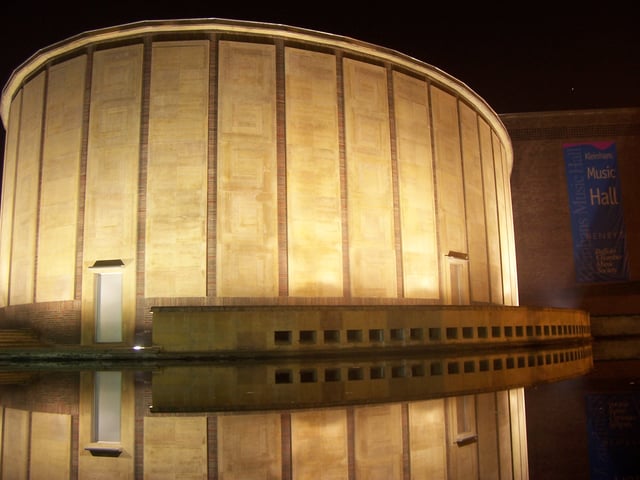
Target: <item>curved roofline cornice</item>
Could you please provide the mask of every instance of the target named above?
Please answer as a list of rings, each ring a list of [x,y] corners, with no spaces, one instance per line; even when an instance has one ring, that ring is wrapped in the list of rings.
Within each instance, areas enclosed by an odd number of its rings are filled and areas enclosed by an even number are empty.
[[[509,151],[509,158],[513,158],[510,138],[504,125],[496,112],[474,91],[466,84],[436,67],[398,51],[341,35],[326,33],[304,28],[270,23],[213,18],[199,19],[165,20],[147,20],[87,31],[40,49],[13,71],[2,91],[0,106],[0,115],[6,130],[9,114],[11,100],[26,78],[55,58],[63,56],[70,52],[101,43],[140,37],[151,34],[200,32],[214,33],[218,32],[244,34],[313,43],[317,45],[336,48],[345,52],[372,57],[421,73],[441,85],[461,94],[466,93],[462,98],[476,109],[491,125]]]

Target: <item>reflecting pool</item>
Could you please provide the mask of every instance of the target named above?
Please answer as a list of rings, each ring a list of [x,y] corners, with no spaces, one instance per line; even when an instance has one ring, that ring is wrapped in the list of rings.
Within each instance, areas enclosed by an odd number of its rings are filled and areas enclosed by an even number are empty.
[[[593,361],[591,343],[530,348],[505,348],[425,354],[347,355],[302,358],[224,360],[110,360],[88,361],[6,359],[0,366],[0,404],[2,411],[2,478],[111,478],[249,479],[254,478],[392,479],[417,478],[552,478],[539,476],[541,416],[547,415],[554,429],[562,427],[562,418],[576,416],[565,385],[584,382],[592,375]],[[633,423],[628,414],[630,407],[619,399],[614,404],[619,422]],[[549,437],[549,444],[568,444],[582,441],[566,432],[565,441]],[[594,398],[590,408],[608,408],[607,398]],[[547,453],[543,463],[555,460]]]

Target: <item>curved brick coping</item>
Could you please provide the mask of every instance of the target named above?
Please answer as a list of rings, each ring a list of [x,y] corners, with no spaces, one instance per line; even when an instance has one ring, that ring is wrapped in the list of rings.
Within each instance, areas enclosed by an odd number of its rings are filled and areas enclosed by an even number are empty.
[[[338,358],[330,360],[266,362],[225,362],[214,364],[192,364],[161,367],[152,372],[152,413],[169,412],[237,411],[310,408],[404,401],[412,401],[502,390],[562,380],[586,374],[593,368],[591,345],[584,344],[570,347],[517,349],[497,348],[483,354],[468,354],[432,355],[367,358]],[[221,396],[212,392],[225,392]]]
[[[589,314],[581,310],[500,306],[294,306],[152,307],[152,344],[165,353],[213,352],[231,354],[245,352],[279,354],[337,352],[368,350],[389,350],[443,346],[465,346],[477,348],[499,345],[519,345],[552,343],[591,339]]]

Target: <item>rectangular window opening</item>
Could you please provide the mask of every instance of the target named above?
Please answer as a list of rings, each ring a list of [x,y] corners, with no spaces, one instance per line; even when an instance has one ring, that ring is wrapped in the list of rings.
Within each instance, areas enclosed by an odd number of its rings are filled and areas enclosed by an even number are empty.
[[[122,384],[122,373],[118,371],[100,371],[95,372],[94,383],[94,395],[93,442],[121,442],[121,406]]]
[[[472,432],[473,397],[469,396],[456,396],[456,417],[457,435],[463,435]]]
[[[391,340],[396,341],[402,341],[404,338],[404,330],[401,328],[392,328],[390,331],[390,336]]]
[[[355,343],[362,342],[362,330],[361,330],[349,329],[351,330],[347,330],[347,341],[351,343]]]
[[[370,367],[370,379],[381,379],[385,378],[385,374],[384,367],[380,366],[374,366]]]
[[[123,342],[122,331],[123,292],[122,289],[122,272],[119,270],[115,272],[101,273],[97,273],[95,277],[95,304],[96,342],[101,343]]]
[[[384,340],[384,331],[381,329],[370,329],[369,332],[369,341],[372,342],[383,342]]]
[[[414,341],[418,341],[423,340],[424,334],[424,330],[421,328],[411,328],[410,331],[410,339]]]
[[[340,341],[340,334],[339,330],[325,330],[324,333],[324,343],[339,343]]]
[[[429,328],[429,340],[433,341],[437,341],[441,340],[441,329],[439,328]]]
[[[287,369],[283,369],[279,370],[275,370],[275,383],[278,384],[289,384],[293,383],[293,375],[291,370]]]
[[[341,378],[340,369],[336,368],[327,368],[326,370],[325,368],[324,376],[325,382],[337,382],[341,380]]]
[[[290,331],[274,331],[274,343],[277,344],[291,344],[292,342],[292,332]]]
[[[316,332],[313,330],[301,330],[299,333],[299,342],[302,343],[311,344],[315,344],[316,342]]]

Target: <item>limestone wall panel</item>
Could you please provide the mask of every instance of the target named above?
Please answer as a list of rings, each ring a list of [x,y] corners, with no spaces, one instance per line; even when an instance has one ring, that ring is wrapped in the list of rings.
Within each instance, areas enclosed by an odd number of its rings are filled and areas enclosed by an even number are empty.
[[[139,151],[142,62],[142,45],[135,45],[97,52],[94,56],[94,63],[88,148],[84,256],[87,261],[117,258],[134,259],[136,232],[136,215]]]
[[[157,478],[181,480],[207,480],[207,420],[206,416],[188,417],[147,417],[144,420],[144,478],[152,480]]]
[[[149,126],[149,142],[146,191],[147,195],[145,249],[145,295],[149,297],[202,297],[206,295],[207,248],[207,147],[209,60],[209,41],[190,41],[186,42],[157,42],[153,44],[151,74]]]
[[[10,292],[10,304],[25,304],[34,302],[35,284],[36,240],[37,227],[42,123],[44,104],[44,92],[47,75],[43,72],[33,79],[24,87],[20,120],[20,131],[18,141],[18,150],[20,158],[17,164],[15,197],[11,253]]]
[[[27,480],[28,476],[29,440],[29,430],[30,412],[28,411],[9,408],[4,408],[4,429],[2,433],[3,439],[3,444],[1,468],[0,476],[4,479]]]
[[[51,67],[48,78],[42,162],[42,171],[37,273],[36,278],[36,302],[73,300],[75,291],[75,276],[81,142],[85,77],[87,59],[85,54]]]
[[[495,393],[484,393],[476,395],[477,413],[478,453],[478,470],[479,478],[500,478],[500,469],[498,453],[496,447],[498,440],[497,422],[496,409],[497,411]]]
[[[292,413],[291,418],[292,472],[293,478],[320,478],[343,479],[348,478],[348,450],[347,417],[345,409],[334,409],[330,410],[316,410]]]
[[[351,292],[354,297],[397,297],[397,291],[392,174],[391,161],[389,114],[386,71],[381,67],[346,58],[343,63],[344,70],[345,124],[348,210]]]
[[[432,100],[436,174],[436,181],[440,251],[444,256],[450,251],[467,253],[467,244],[465,218],[464,190],[460,149],[460,135],[457,105],[456,99],[453,95],[433,86],[431,90]]]
[[[512,221],[511,204],[509,182],[509,173],[503,157],[502,145],[494,131],[492,132],[494,160],[494,167],[496,183],[498,218],[500,249],[503,281],[502,284],[505,305],[517,305],[517,291],[514,290],[513,275],[512,269],[516,268],[513,256],[512,235]]]
[[[464,188],[466,215],[466,229],[468,233],[469,272],[470,278],[470,293],[472,302],[489,302],[489,278],[487,252],[487,237],[485,225],[484,195],[478,131],[477,114],[464,103],[460,103],[460,121],[464,178]]]
[[[509,402],[512,445],[513,463],[514,479],[519,480],[528,479],[529,472],[528,469],[528,457],[526,419],[525,399],[523,387],[509,390]]]
[[[490,127],[484,120],[479,119],[479,131],[482,165],[484,196],[484,201],[487,237],[490,240],[487,245],[488,251],[489,272],[490,280],[490,299],[492,303],[502,304],[504,296],[502,286],[503,277],[501,256],[500,251],[500,242],[496,241],[499,237],[500,233],[498,221],[498,213],[496,183],[494,167],[494,158],[492,138],[492,133]]]
[[[355,449],[354,453],[355,459],[356,478],[382,478],[390,480],[398,480],[403,478],[402,415],[401,404],[394,404],[355,408]]]
[[[31,416],[30,457],[29,472],[30,478],[45,478],[51,480],[68,480],[71,476],[71,445],[72,441],[71,424],[71,415],[39,412],[33,412]]]
[[[509,391],[500,391],[496,393],[496,416],[498,423],[498,452],[501,471],[505,480],[510,480],[514,478],[513,473],[513,454],[511,440],[511,415],[509,409]]]
[[[336,60],[332,55],[290,48],[285,48],[286,85],[287,191],[287,211],[289,294],[293,296],[321,297],[325,296],[342,297],[343,278],[341,206],[340,201],[340,164],[338,126]]]
[[[219,45],[218,138],[217,233],[217,276],[218,296],[272,297],[278,295],[278,234],[276,118],[275,46],[267,45],[221,41]]]
[[[398,171],[400,220],[402,235],[402,256],[404,295],[410,298],[420,298],[439,299],[439,279],[435,207],[433,165],[431,138],[430,109],[426,82],[414,78],[394,71],[393,78]]]
[[[444,399],[436,399],[419,402],[411,402],[408,407],[409,419],[410,460],[412,479],[427,478],[447,478],[447,453],[446,430],[446,421],[444,403]]]
[[[22,92],[20,90],[13,100],[10,114],[8,131],[6,132],[2,184],[2,200],[0,206],[0,213],[2,217],[0,223],[0,306],[7,306],[9,301],[11,254],[11,249],[13,234],[14,200],[16,188],[15,181],[15,175],[17,167],[17,153],[19,135]]]
[[[282,462],[281,419],[279,413],[218,416],[218,477],[227,480],[242,480],[250,478],[281,478],[282,470]]]
[[[504,173],[504,177],[505,181],[504,185],[506,209],[506,242],[508,246],[509,258],[509,262],[508,271],[504,274],[509,277],[511,296],[511,305],[519,305],[519,298],[516,253],[514,225],[513,208],[511,188],[511,163],[504,144],[500,142],[501,148],[501,160]]]

